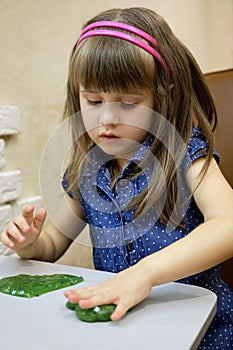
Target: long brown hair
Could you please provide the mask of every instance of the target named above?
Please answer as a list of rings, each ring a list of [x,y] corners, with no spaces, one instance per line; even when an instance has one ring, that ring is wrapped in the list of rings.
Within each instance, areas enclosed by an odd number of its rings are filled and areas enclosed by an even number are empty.
[[[216,125],[217,116],[213,101],[203,75],[197,63],[191,53],[179,39],[174,34],[164,19],[152,10],[140,7],[123,9],[113,9],[102,12],[84,24],[83,28],[94,22],[106,20],[126,23],[138,28],[155,38],[158,42],[160,54],[166,62],[171,74],[169,76],[162,65],[149,54],[137,46],[117,38],[103,37],[91,37],[83,41],[78,47],[75,45],[71,53],[67,86],[67,95],[64,114],[64,118],[70,119],[74,142],[67,175],[67,180],[69,184],[68,190],[72,192],[73,196],[77,199],[77,179],[79,178],[81,166],[93,143],[84,129],[82,118],[70,118],[80,111],[79,96],[79,88],[81,84],[87,90],[94,88],[103,92],[119,91],[124,92],[149,88],[153,92],[154,100],[154,110],[164,117],[178,132],[187,148],[189,141],[193,124],[200,128],[204,134],[209,147],[207,151],[206,161],[202,173],[206,171],[212,157],[213,147],[213,139],[212,132]],[[175,161],[171,155],[171,150],[178,152],[183,159],[185,150],[178,150],[176,137],[175,133],[167,133],[165,141],[161,142],[160,132],[164,134],[163,123],[157,127],[155,139],[151,146],[151,152],[156,155],[166,181],[166,197],[160,218],[166,223],[172,218],[173,224],[179,224],[180,220],[179,208],[174,214],[173,210],[179,195],[180,187],[179,169],[174,165]],[[149,199],[150,204],[157,203],[164,192],[163,180],[161,174],[155,175],[148,188],[133,200],[130,205],[137,208],[136,214],[142,211],[145,204]],[[113,160],[110,165],[113,182],[119,171],[117,163]],[[170,150],[165,146],[169,144]]]

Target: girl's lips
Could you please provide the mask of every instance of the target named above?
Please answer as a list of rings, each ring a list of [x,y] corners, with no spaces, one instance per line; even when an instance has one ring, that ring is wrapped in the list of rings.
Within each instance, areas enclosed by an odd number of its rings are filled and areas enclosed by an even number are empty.
[[[101,142],[102,141],[111,141],[119,139],[119,137],[115,136],[117,135],[104,133],[100,135]]]
[[[114,141],[120,139],[117,137],[110,136],[112,137],[108,136],[103,136],[100,138],[102,142],[110,141]]]

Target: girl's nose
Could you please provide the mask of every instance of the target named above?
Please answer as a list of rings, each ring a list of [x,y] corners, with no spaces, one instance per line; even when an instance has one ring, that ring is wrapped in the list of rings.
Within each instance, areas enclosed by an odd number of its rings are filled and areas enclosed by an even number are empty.
[[[101,110],[99,119],[99,123],[103,125],[112,124],[119,124],[120,120],[119,119],[119,115],[117,109],[117,104],[115,103],[105,103],[101,106]]]

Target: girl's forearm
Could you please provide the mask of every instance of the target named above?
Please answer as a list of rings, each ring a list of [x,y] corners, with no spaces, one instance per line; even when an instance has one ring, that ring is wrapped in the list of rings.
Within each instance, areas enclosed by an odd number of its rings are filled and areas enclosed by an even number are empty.
[[[185,237],[165,248],[143,259],[137,264],[139,268],[149,276],[150,282],[153,286],[181,279],[198,273],[214,266],[232,257],[233,255],[233,226],[232,221],[224,216],[211,219],[198,227]]]

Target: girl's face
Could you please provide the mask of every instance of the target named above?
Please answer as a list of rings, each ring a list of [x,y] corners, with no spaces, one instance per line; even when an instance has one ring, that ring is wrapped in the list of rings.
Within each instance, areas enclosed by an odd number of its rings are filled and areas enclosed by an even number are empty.
[[[126,93],[110,92],[112,93],[94,90],[88,91],[81,86],[80,89],[80,104],[84,126],[90,138],[96,144],[107,154],[113,155],[117,158],[121,158],[128,160],[133,154],[145,137],[150,129],[152,121],[153,105],[153,96],[151,90],[144,89],[139,92]]]

